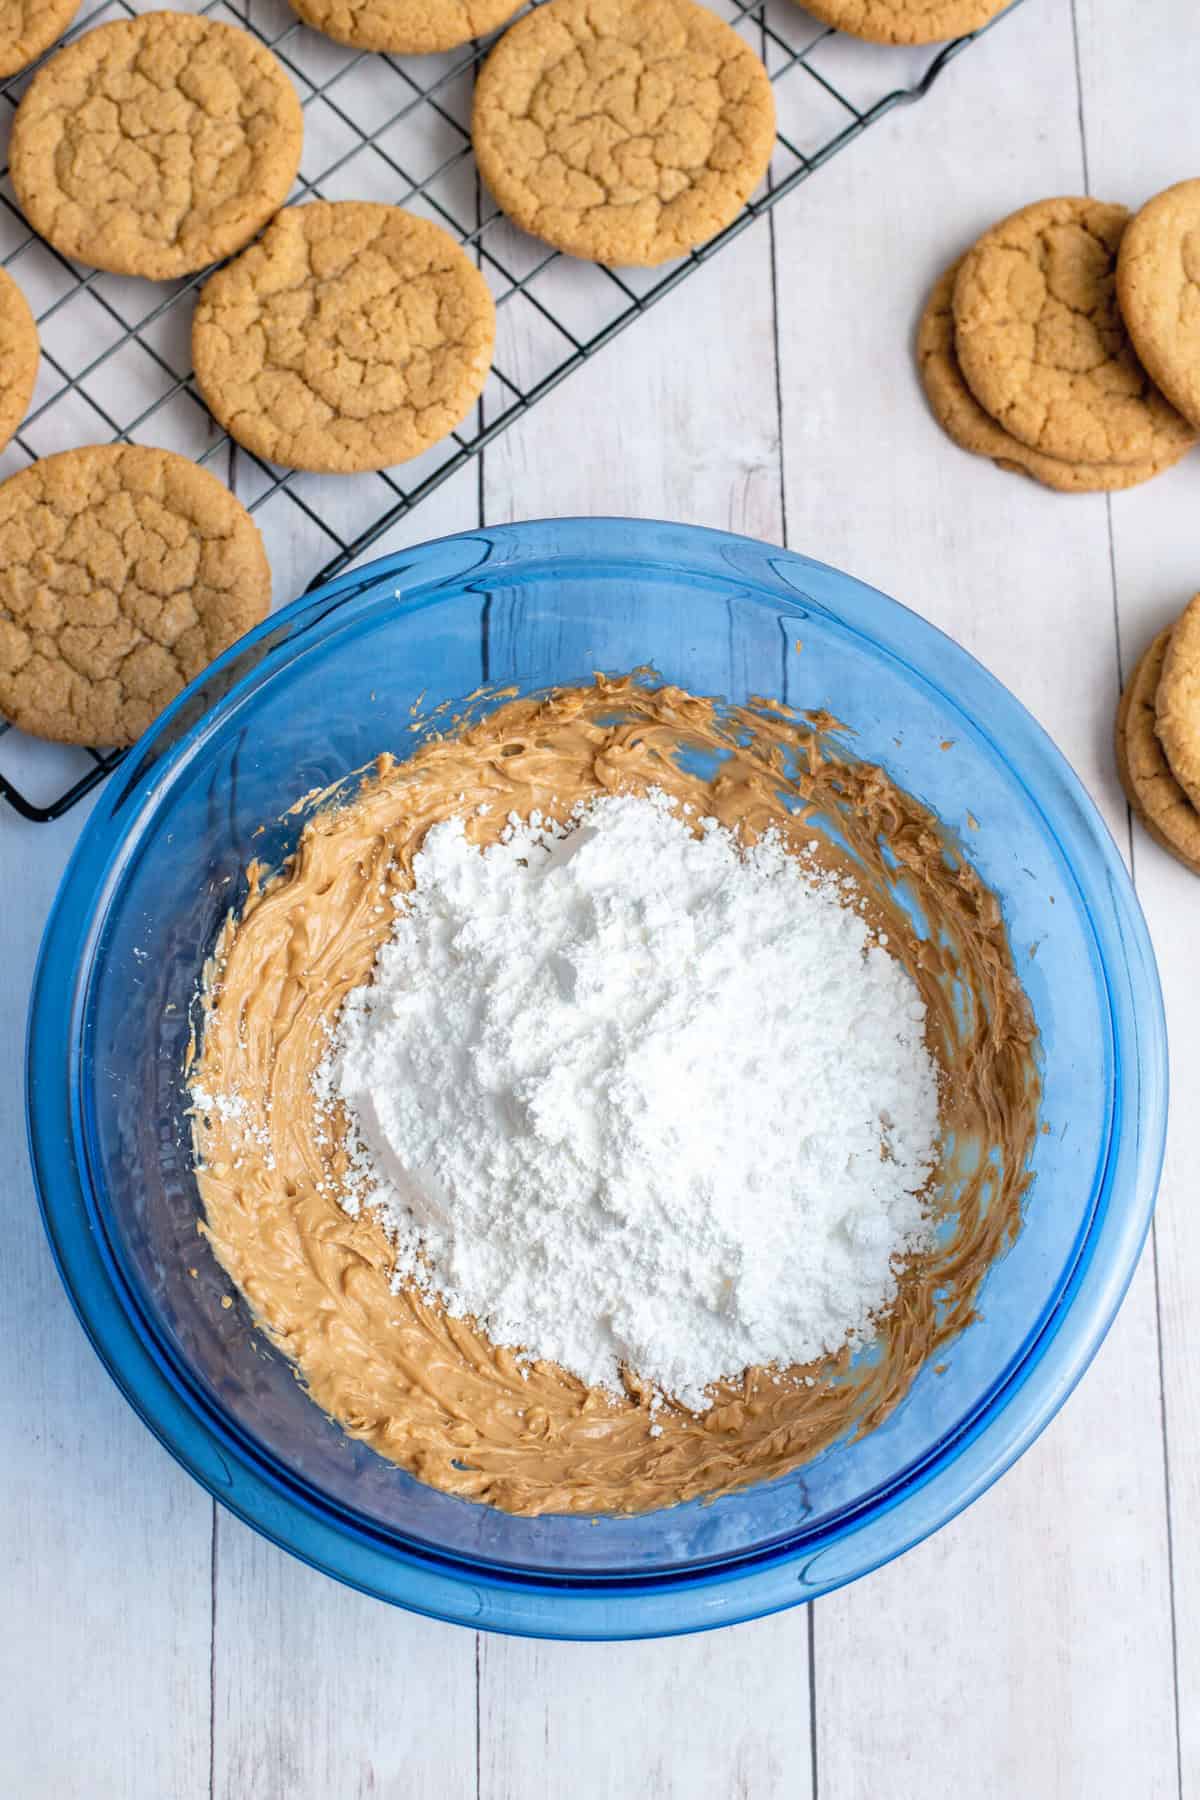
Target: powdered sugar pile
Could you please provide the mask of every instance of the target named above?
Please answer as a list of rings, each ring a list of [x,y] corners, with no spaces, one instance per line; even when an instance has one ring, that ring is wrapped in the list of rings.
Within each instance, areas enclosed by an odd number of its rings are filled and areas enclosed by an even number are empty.
[[[316,1086],[326,1105],[340,1097],[354,1119],[355,1171],[344,1205],[378,1207],[397,1245],[397,1279],[415,1278],[457,1315],[474,1315],[493,1340],[560,1363],[588,1383],[619,1388],[619,1364],[699,1410],[707,1383],[751,1365],[804,1363],[863,1333],[895,1292],[895,1258],[929,1236],[922,1194],[934,1164],[938,1126],[937,1073],[923,1042],[924,1008],[912,980],[863,921],[853,888],[788,854],[773,833],[747,851],[717,821],[687,819],[661,794],[601,798],[578,810],[566,830],[538,817],[510,820],[501,843],[479,852],[454,819],[429,830],[371,983],[349,995]]]

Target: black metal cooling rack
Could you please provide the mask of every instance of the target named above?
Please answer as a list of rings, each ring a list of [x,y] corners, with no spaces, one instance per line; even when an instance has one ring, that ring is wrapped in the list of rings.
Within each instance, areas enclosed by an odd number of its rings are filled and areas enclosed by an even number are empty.
[[[490,381],[471,419],[421,459],[374,476],[322,477],[276,469],[234,446],[214,425],[193,382],[189,349],[191,298],[208,271],[169,285],[118,277],[72,264],[29,230],[12,196],[6,168],[0,176],[0,261],[20,283],[38,319],[43,361],[31,411],[0,462],[2,476],[51,451],[99,440],[148,442],[181,451],[223,473],[260,525],[275,572],[296,570],[296,589],[315,586],[345,567],[566,377],[884,115],[927,94],[948,63],[975,40],[968,36],[934,51],[906,52],[867,45],[815,24],[792,0],[718,0],[715,6],[763,55],[775,87],[780,132],[767,186],[720,235],[666,270],[617,271],[575,262],[518,232],[496,209],[477,179],[468,134],[473,76],[488,44],[445,56],[407,59],[348,50],[303,27],[284,0],[173,0],[177,8],[211,15],[248,28],[274,51],[291,75],[305,107],[305,150],[295,197],[382,199],[427,213],[474,253],[492,288],[498,311],[497,354]],[[56,819],[87,794],[121,759],[121,753],[33,746],[14,731],[5,749],[21,746],[15,769],[0,769],[0,795],[29,821]],[[80,15],[70,37],[96,24],[150,10],[163,0],[111,0]],[[5,131],[32,71],[0,84],[0,128]]]

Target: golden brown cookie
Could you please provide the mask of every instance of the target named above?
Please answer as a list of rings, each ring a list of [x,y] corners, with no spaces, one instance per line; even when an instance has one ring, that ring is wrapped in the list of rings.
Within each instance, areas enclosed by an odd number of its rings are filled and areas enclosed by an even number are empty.
[[[920,45],[956,38],[978,30],[1007,6],[1010,0],[803,0],[804,10],[817,19],[851,35],[879,43],[895,45]]]
[[[1148,832],[1161,845],[1189,867],[1200,873],[1200,816],[1173,775],[1155,729],[1155,700],[1171,630],[1160,632],[1140,659],[1121,697],[1116,720],[1115,743],[1117,767],[1128,801]]]
[[[0,79],[19,72],[51,46],[67,28],[78,9],[79,0],[0,0]]]
[[[24,295],[7,273],[0,271],[0,449],[9,442],[27,412],[36,381],[40,351],[36,325]]]
[[[1130,222],[1120,243],[1117,271],[1117,295],[1124,321],[1138,356],[1163,393],[1192,426],[1200,430],[1200,178],[1180,183],[1153,198]]]
[[[29,733],[66,742],[119,746],[134,741],[185,684],[267,612],[271,574],[256,525],[222,482],[186,458],[158,448],[101,444],[45,458],[0,484],[0,714]]]
[[[17,109],[11,136],[10,172],[18,200],[30,224],[61,252],[101,269],[159,279],[172,278],[203,267],[242,247],[283,204],[298,169],[303,131],[300,103],[280,62],[249,33],[204,16],[157,12],[100,26],[59,52],[38,72]]]
[[[1190,602],[1174,627],[1164,660],[1155,700],[1157,734],[1172,772],[1194,807],[1200,808],[1200,597],[1199,593]]]
[[[334,473],[381,469],[419,454],[450,432],[475,403],[488,377],[495,335],[495,308],[485,280],[460,246],[442,228],[393,206],[353,202],[316,202],[283,210],[259,242],[210,278],[201,291],[193,324],[193,356],[198,385],[218,422],[256,455],[285,466]]]
[[[504,212],[521,227],[572,255],[610,265],[657,265],[710,239],[734,219],[766,171],[774,140],[774,105],[770,82],[761,61],[731,27],[692,0],[551,0],[517,22],[491,51],[477,83],[472,131],[480,172]]]
[[[503,24],[518,8],[523,0],[290,0],[293,9],[304,22],[339,42],[355,48],[403,54],[427,54],[449,50],[485,36]]]
[[[955,285],[954,302],[957,353],[964,377],[980,404],[1013,436],[1034,449],[1069,462],[1156,463],[1188,448],[1198,435],[1155,388],[1131,347],[1116,304],[1115,275],[1118,247],[1128,216],[1126,209],[1083,198],[1059,198],[1024,207],[984,234],[963,260]]]
[[[989,458],[1004,470],[1025,475],[1056,491],[1074,493],[1121,490],[1145,482],[1179,459],[1183,451],[1141,464],[1071,463],[1048,457],[1010,436],[978,404],[962,376],[955,349],[952,298],[959,260],[940,276],[931,293],[917,331],[917,361],[929,403],[937,421],[956,444],[975,454]]]

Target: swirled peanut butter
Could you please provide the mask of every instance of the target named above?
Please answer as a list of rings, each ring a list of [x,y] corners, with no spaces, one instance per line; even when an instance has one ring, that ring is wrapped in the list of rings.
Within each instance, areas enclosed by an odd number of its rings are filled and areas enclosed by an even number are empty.
[[[1039,1100],[1032,1015],[1014,968],[998,902],[926,809],[880,770],[839,748],[835,719],[766,706],[735,709],[632,677],[505,703],[426,742],[402,763],[383,756],[364,782],[317,805],[282,871],[250,870],[246,903],[225,924],[208,970],[201,1051],[190,1077],[198,1090],[237,1102],[197,1108],[194,1127],[198,1179],[211,1245],[271,1341],[292,1358],[312,1398],[349,1432],[437,1487],[521,1514],[646,1510],[786,1473],[843,1434],[871,1430],[900,1402],[921,1366],[971,1320],[982,1276],[1019,1227]],[[873,923],[916,982],[927,1009],[926,1042],[940,1069],[944,1155],[930,1197],[943,1223],[934,1249],[911,1258],[900,1274],[897,1299],[878,1323],[877,1356],[853,1358],[850,1350],[803,1369],[747,1368],[714,1385],[712,1407],[699,1415],[652,1395],[630,1370],[622,1398],[588,1387],[556,1365],[524,1360],[407,1286],[393,1292],[390,1241],[373,1214],[352,1218],[340,1205],[346,1123],[320,1111],[311,1085],[345,994],[366,981],[394,915],[389,896],[412,886],[412,861],[432,823],[456,815],[479,846],[495,840],[511,812],[565,819],[580,798],[659,787],[752,840],[768,826],[856,880]],[[916,900],[925,927],[920,936],[900,887]]]

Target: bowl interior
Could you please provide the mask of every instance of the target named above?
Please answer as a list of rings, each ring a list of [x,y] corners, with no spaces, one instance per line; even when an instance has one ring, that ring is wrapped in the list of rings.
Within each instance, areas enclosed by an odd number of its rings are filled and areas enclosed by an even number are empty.
[[[659,529],[650,558],[643,532],[610,532],[593,547],[549,525],[535,541],[488,534],[447,541],[344,582],[332,596],[237,651],[172,723],[175,747],[152,764],[132,757],[117,801],[129,818],[101,885],[76,986],[72,1083],[95,1224],[140,1330],[190,1404],[217,1431],[305,1498],[388,1542],[549,1578],[644,1579],[825,1539],[868,1510],[890,1507],[968,1439],[997,1393],[1029,1362],[1083,1252],[1109,1159],[1117,1078],[1108,984],[1086,902],[1057,835],[1000,742],[907,653],[908,614],[830,570],[744,542]],[[1016,962],[1037,1016],[1043,1068],[1043,1122],[1022,1234],[985,1280],[980,1316],[916,1382],[904,1404],[870,1436],[837,1444],[793,1475],[731,1496],[634,1518],[518,1520],[428,1488],[347,1437],[306,1398],[288,1363],[259,1336],[196,1229],[199,1212],[182,1078],[200,963],[254,856],[274,864],[290,849],[304,821],[285,809],[386,749],[404,755],[416,715],[442,699],[462,700],[486,683],[533,690],[646,664],[697,693],[829,708],[854,731],[853,747],[933,808],[1001,898]],[[200,728],[181,733],[215,699]]]

